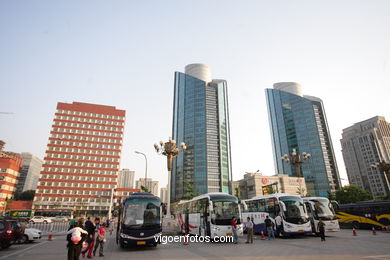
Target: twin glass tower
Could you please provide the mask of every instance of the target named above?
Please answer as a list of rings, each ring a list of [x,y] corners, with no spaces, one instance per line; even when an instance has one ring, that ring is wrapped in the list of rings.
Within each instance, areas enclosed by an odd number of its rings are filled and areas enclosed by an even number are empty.
[[[176,201],[181,199],[186,196],[191,188],[196,194],[202,194],[210,192],[220,192],[231,193],[231,183],[232,179],[229,122],[228,100],[227,93],[227,82],[224,80],[211,79],[211,73],[209,67],[203,64],[190,64],[185,67],[185,73],[175,72],[173,115],[173,138],[177,143],[186,142],[187,149],[185,153],[180,153],[174,161],[172,169],[171,200]]]
[[[274,156],[275,168],[277,172],[287,174],[290,176],[296,176],[295,170],[293,166],[282,161],[281,157],[285,154],[291,154],[294,148],[299,153],[307,152],[311,154],[311,158],[303,163],[301,167],[302,176],[304,176],[309,195],[315,196],[328,196],[328,192],[334,192],[341,187],[341,184],[334,152],[326,117],[324,106],[320,98],[304,95],[299,84],[292,82],[275,83],[273,89],[266,89],[266,93]]]

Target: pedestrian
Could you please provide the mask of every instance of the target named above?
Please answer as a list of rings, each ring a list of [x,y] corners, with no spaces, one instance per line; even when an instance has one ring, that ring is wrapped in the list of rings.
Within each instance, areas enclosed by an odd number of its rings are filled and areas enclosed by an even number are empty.
[[[269,216],[266,216],[266,218],[264,222],[266,227],[268,239],[269,241],[271,238],[271,236],[274,240],[275,238],[273,230],[273,223],[271,219],[270,220]]]
[[[71,240],[73,243],[73,244],[77,245],[82,239],[81,235],[83,234],[87,234],[89,233],[80,227],[79,226],[79,222],[75,222],[74,224],[74,228],[70,229],[67,233],[67,234],[71,234]]]
[[[95,256],[97,249],[100,245],[99,253],[99,256],[102,257],[104,256],[103,252],[103,248],[104,244],[106,241],[105,237],[106,231],[106,223],[103,223],[97,230],[97,237],[95,242],[95,246],[93,252],[93,256]]]
[[[253,223],[250,218],[251,217],[247,217],[247,222],[244,223],[245,227],[246,227],[247,235],[247,241],[244,243],[249,243],[250,240],[250,243],[253,243]]]
[[[276,217],[275,219],[276,227],[276,234],[279,238],[281,235],[283,227],[281,214],[280,212]]]
[[[73,228],[75,223],[77,220],[77,219],[78,218],[74,217],[70,220],[69,224],[69,228],[72,229]]]
[[[233,243],[236,244],[238,243],[237,226],[237,222],[235,216],[233,216],[231,222],[231,226],[233,234]]]
[[[67,237],[67,244],[68,250],[67,259],[70,260],[79,260],[80,255],[81,253],[82,247],[87,235],[83,233],[86,233],[81,231],[80,230],[81,235],[81,239],[76,245],[72,240],[72,234],[68,234]],[[82,229],[85,231],[86,231],[84,225],[84,219],[82,218],[75,222],[74,226],[78,225],[77,226],[77,227]],[[70,228],[68,231],[71,230]]]
[[[90,219],[90,217],[86,218],[88,219],[85,223],[85,228],[88,233],[88,236],[86,240],[88,244],[88,245],[82,252],[82,256],[85,257],[86,252],[87,254],[87,258],[92,258],[92,252],[94,247],[95,235],[96,226]],[[96,224],[96,220],[95,218],[95,222]]]
[[[325,241],[325,224],[322,219],[321,217],[319,220],[318,227],[318,231],[320,235],[321,239],[321,241]]]

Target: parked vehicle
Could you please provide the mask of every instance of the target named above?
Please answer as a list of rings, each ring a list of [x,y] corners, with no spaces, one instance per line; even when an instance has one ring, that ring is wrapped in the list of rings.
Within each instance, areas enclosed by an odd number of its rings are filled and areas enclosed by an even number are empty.
[[[7,248],[11,245],[13,241],[13,237],[12,235],[13,231],[11,226],[10,223],[5,220],[1,219],[3,220],[0,220],[0,248],[3,249]]]
[[[18,242],[21,243],[30,243],[34,241],[35,240],[41,239],[42,235],[42,231],[38,229],[32,228],[26,228],[23,235],[19,240]]]
[[[31,223],[52,223],[52,220],[50,218],[46,217],[39,216],[35,216],[33,217],[28,221]]]
[[[345,228],[367,229],[371,229],[373,227],[377,229],[386,228],[390,228],[390,200],[383,201],[379,201],[361,202],[345,204],[338,205],[337,203],[333,202],[340,225]]]
[[[12,242],[14,243],[21,239],[23,236],[25,228],[19,221],[11,219],[9,219],[5,220],[9,223],[13,231],[12,234],[13,241]]]
[[[339,223],[332,205],[328,198],[324,197],[304,197],[303,200],[305,204],[312,227],[312,232],[316,234],[318,233],[318,224],[320,219],[322,219],[325,225],[325,232],[331,232],[340,231]]]
[[[22,237],[24,233],[24,226],[22,225],[18,222],[14,220],[10,219],[0,219],[0,245],[1,249],[7,248],[8,247],[12,244],[14,243]]]
[[[50,219],[54,222],[66,222],[70,221],[70,217],[66,216],[57,216],[53,218]]]

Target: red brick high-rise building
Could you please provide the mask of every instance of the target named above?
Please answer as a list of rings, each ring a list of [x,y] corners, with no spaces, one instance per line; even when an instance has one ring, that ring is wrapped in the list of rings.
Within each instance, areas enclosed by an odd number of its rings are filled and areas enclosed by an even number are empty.
[[[14,194],[20,173],[21,166],[22,160],[19,154],[14,153],[10,152],[3,152],[2,150],[5,143],[0,140],[0,212],[4,212],[6,207],[7,200],[12,198],[13,194]]]
[[[52,126],[42,169],[33,205],[36,214],[57,215],[68,215],[72,210],[74,214],[102,215],[107,215],[110,205],[110,200],[114,190],[117,186],[117,181],[120,161],[125,120],[125,111],[108,106],[75,102],[71,104],[65,103],[58,103]]]

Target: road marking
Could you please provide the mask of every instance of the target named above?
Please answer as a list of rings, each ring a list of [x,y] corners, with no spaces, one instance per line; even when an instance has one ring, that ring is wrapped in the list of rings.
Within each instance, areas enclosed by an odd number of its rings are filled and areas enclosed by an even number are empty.
[[[20,254],[34,247],[36,247],[44,244],[50,241],[45,241],[43,242],[42,242],[38,244],[31,246],[20,251],[17,251],[8,255],[7,255],[0,257],[0,259],[8,259],[8,257],[15,255]]]

